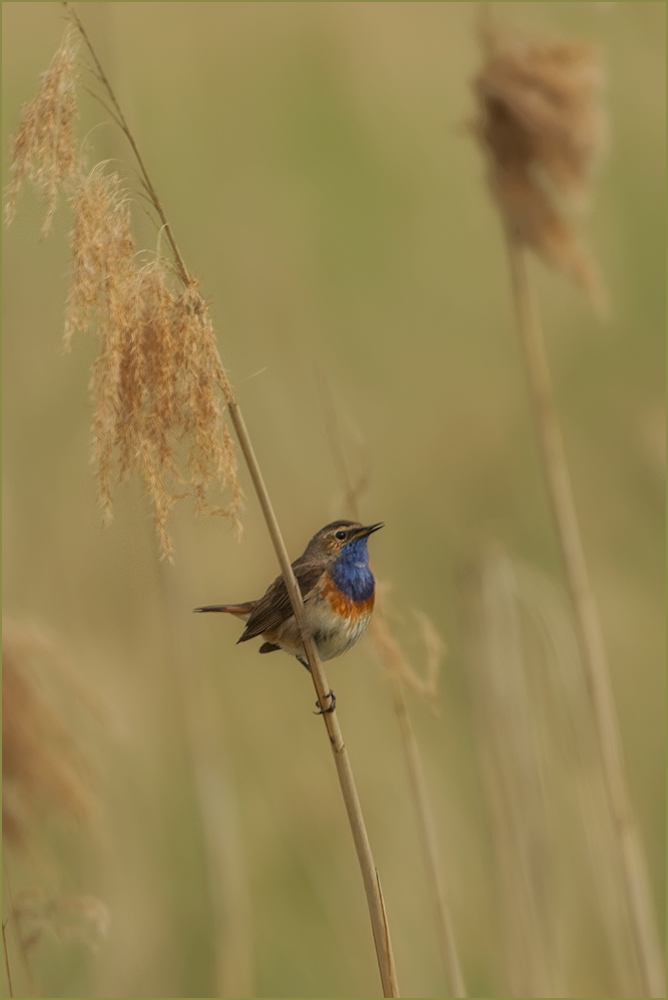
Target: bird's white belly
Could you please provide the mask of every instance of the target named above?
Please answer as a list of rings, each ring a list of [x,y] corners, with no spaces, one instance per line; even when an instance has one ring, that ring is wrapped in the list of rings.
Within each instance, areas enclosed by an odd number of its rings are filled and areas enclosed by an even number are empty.
[[[308,603],[305,607],[305,624],[308,632],[315,641],[321,660],[326,661],[342,655],[358,641],[365,632],[371,617],[371,609],[345,617],[329,606],[328,602],[318,602],[316,608]],[[272,639],[291,655],[304,657],[305,654],[293,616],[285,622]]]

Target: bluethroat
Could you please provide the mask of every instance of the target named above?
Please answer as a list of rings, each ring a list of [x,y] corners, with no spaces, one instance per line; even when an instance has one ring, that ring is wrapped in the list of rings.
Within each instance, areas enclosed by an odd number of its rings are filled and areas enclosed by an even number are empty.
[[[343,654],[362,637],[370,620],[374,604],[375,586],[368,559],[367,542],[369,535],[384,526],[382,522],[367,526],[353,521],[339,520],[327,525],[314,535],[303,554],[291,564],[304,600],[304,620],[308,635],[314,639],[321,660],[326,661]],[[264,654],[281,649],[296,657],[308,668],[304,650],[282,574],[276,578],[259,600],[238,604],[215,605],[196,608],[195,612],[224,612],[232,614],[247,623],[238,643],[260,636],[265,640],[259,651]],[[335,700],[331,691],[328,712],[333,710]]]

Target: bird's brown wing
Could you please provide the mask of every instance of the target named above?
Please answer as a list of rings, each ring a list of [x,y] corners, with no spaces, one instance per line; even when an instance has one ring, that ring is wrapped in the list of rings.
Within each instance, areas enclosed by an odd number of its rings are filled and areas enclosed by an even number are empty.
[[[282,574],[275,579],[261,599],[258,600],[247,622],[246,628],[238,642],[243,642],[277,628],[294,614]],[[322,562],[301,561],[301,557],[291,565],[305,601],[318,582],[323,572]]]

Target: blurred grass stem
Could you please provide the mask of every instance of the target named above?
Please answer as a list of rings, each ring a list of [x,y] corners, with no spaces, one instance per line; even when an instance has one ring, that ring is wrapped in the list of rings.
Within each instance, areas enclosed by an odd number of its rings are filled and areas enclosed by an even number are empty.
[[[397,670],[390,666],[388,671],[395,713],[400,731],[411,793],[416,816],[419,839],[432,895],[441,954],[450,996],[464,999],[467,995],[457,951],[451,917],[447,903],[440,861],[437,837],[419,749],[408,712],[402,681]],[[384,621],[379,626],[384,628]]]
[[[463,998],[467,996],[456,945],[450,912],[447,904],[441,867],[436,832],[419,749],[410,720],[401,677],[401,666],[406,663],[404,653],[390,631],[380,608],[376,607],[369,629],[369,634],[385,667],[390,684],[394,709],[400,733],[421,848],[432,895],[436,918],[436,928],[448,990],[452,997]],[[322,371],[316,370],[316,377],[325,414],[326,427],[336,468],[344,493],[344,505],[353,519],[360,520],[358,498],[368,482],[365,475],[356,483],[351,476],[342,442],[338,419],[328,383]]]
[[[2,921],[2,930],[3,950],[6,972],[8,983],[9,996],[14,997],[12,982],[9,959],[6,936],[6,927],[7,921]]]
[[[17,910],[12,889],[8,865],[3,850],[3,858],[2,862],[4,882],[6,886],[7,896],[9,900],[9,907],[11,926],[25,975],[28,988],[26,992],[29,997],[38,997],[24,939],[18,927]],[[3,921],[3,946],[6,942],[5,931],[8,921]]]
[[[369,908],[376,953],[385,997],[399,997],[396,973],[389,931],[379,877],[375,866],[347,751],[335,712],[326,711],[322,716],[330,739],[342,792],[360,865]],[[300,630],[319,704],[325,710],[330,703],[329,686],[314,643],[303,631],[303,601],[247,429],[229,383],[221,378],[220,384],[239,443],[251,476],[287,588],[297,624]],[[117,113],[119,125],[128,139],[138,164],[148,195],[160,218],[172,249],[178,274],[186,288],[191,280],[175,241],[163,209],[117,100],[82,24],[72,5],[65,4],[91,53],[100,82],[105,89]]]
[[[506,227],[506,234],[514,294],[522,345],[547,486],[575,613],[584,669],[590,696],[607,792],[618,846],[626,899],[642,973],[644,994],[649,997],[665,997],[664,975],[643,848],[632,807],[624,764],[622,747],[597,604],[590,585],[559,421],[556,409],[539,314],[530,283],[527,262],[528,251]]]
[[[171,565],[164,559],[158,562],[158,584],[162,598],[168,656],[174,673],[198,806],[213,926],[212,933],[215,962],[215,997],[254,997],[252,940],[250,902],[242,840],[238,827],[236,798],[227,776],[219,745],[217,720],[212,714],[213,698],[198,679],[188,656],[189,642],[183,619],[185,596]]]

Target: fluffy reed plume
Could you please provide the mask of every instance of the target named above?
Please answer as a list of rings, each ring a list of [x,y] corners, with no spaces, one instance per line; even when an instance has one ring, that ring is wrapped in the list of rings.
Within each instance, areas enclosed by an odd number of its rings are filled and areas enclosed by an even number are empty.
[[[100,165],[83,178],[73,199],[74,223],[71,239],[73,278],[68,300],[65,336],[68,346],[74,332],[95,326],[102,345],[94,367],[90,386],[94,402],[93,445],[98,471],[101,504],[107,520],[111,515],[111,488],[115,471],[121,479],[134,471],[140,471],[154,505],[156,527],[164,553],[171,554],[171,540],[167,528],[168,512],[180,486],[197,499],[198,507],[237,517],[241,500],[232,441],[222,419],[221,390],[228,396],[231,389],[219,357],[208,309],[193,278],[181,292],[173,288],[175,281],[163,257],[139,267],[130,227],[130,204],[117,174],[105,174]],[[228,508],[212,507],[204,502],[207,488],[216,480],[230,486],[232,497]],[[177,444],[184,435],[190,438],[186,477],[178,468]]]
[[[173,498],[164,489],[167,476],[177,476],[175,433],[189,433],[195,441],[189,457],[190,489],[202,506],[211,471],[227,476],[233,499],[228,511],[236,516],[241,492],[236,480],[230,438],[225,435],[219,446],[214,432],[219,416],[214,387],[222,393],[257,494],[300,632],[304,635],[304,648],[320,706],[330,703],[330,688],[314,642],[305,631],[303,600],[246,425],[218,356],[207,308],[183,260],[125,117],[73,5],[65,6],[86,45],[116,121],[131,145],[146,193],[160,221],[173,255],[174,274],[184,289],[179,296],[166,281],[167,267],[159,262],[135,272],[130,268],[128,230],[116,181],[109,182],[107,194],[98,187],[92,199],[106,205],[101,222],[103,233],[109,229],[123,245],[119,256],[126,273],[112,279],[101,267],[97,272],[102,283],[98,295],[87,274],[80,276],[80,289],[71,296],[68,335],[96,309],[110,330],[93,378],[94,389],[99,383],[105,402],[97,411],[101,423],[96,432],[98,452],[109,463],[102,475],[109,475],[114,448],[121,448],[121,475],[125,470],[123,462],[138,464],[159,504],[156,509],[157,526],[167,553],[170,543],[164,527],[168,506]],[[347,751],[335,710],[322,715],[332,750],[363,879],[384,996],[399,996],[388,922],[378,872],[374,862]],[[95,227],[82,225],[82,257],[97,263],[101,250]],[[126,431],[126,422],[132,420],[136,428]]]
[[[564,271],[590,295],[596,307],[604,308],[604,295],[598,271],[589,251],[581,242],[571,215],[587,205],[593,171],[605,148],[607,137],[606,120],[600,101],[605,79],[596,50],[580,42],[532,38],[487,22],[481,34],[487,54],[485,65],[473,83],[479,102],[479,116],[475,128],[488,154],[490,186],[514,238],[534,249],[550,265]]]
[[[71,235],[72,273],[65,324],[65,347],[69,347],[75,331],[97,331],[101,351],[94,365],[90,384],[93,401],[93,451],[97,466],[100,502],[106,522],[111,518],[113,482],[137,471],[141,475],[154,506],[154,521],[163,553],[171,557],[172,541],[166,524],[173,501],[189,495],[195,498],[198,510],[229,515],[238,528],[242,496],[232,440],[223,422],[223,408],[232,390],[219,356],[209,312],[196,281],[186,272],[179,257],[173,267],[160,255],[143,265],[131,232],[132,201],[117,173],[106,173],[102,163],[87,171],[72,136],[72,120],[76,114],[77,40],[69,29],[49,72],[43,77],[39,95],[24,107],[23,117],[12,146],[13,177],[6,217],[12,221],[21,182],[27,177],[49,196],[44,232],[49,228],[59,189],[69,195],[74,216]],[[229,502],[224,506],[208,503],[206,494],[214,484],[229,491]],[[187,459],[182,459],[183,441],[188,441]]]
[[[31,849],[36,825],[43,812],[66,814],[82,819],[89,816],[92,803],[86,780],[86,767],[81,751],[66,725],[38,685],[30,663],[36,656],[54,666],[53,649],[34,633],[3,623],[2,786],[3,837],[9,846],[18,849]]]
[[[42,229],[43,237],[48,234],[60,191],[69,192],[76,186],[79,170],[79,156],[73,133],[73,122],[77,115],[76,89],[79,72],[78,56],[81,41],[74,29],[68,29],[47,71],[40,76],[40,83],[36,96],[23,105],[20,125],[10,144],[12,178],[8,187],[5,217],[8,225],[15,216],[20,189],[25,179],[29,179],[46,202],[46,213]]]
[[[425,666],[422,675],[413,667],[402,647],[392,634],[388,624],[389,614],[388,586],[381,581],[377,586],[377,599],[375,612],[369,627],[369,632],[378,655],[386,669],[422,697],[436,710],[439,695],[438,684],[441,662],[446,652],[446,646],[430,619],[423,612],[413,609],[413,615],[424,652]]]

